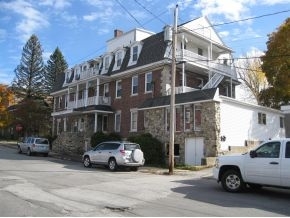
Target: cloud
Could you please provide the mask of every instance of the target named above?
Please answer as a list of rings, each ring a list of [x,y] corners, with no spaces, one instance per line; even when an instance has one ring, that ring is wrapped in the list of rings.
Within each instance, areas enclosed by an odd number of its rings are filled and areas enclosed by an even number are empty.
[[[202,15],[205,16],[213,17],[216,15],[224,17],[227,21],[232,21],[239,20],[243,18],[248,17],[249,13],[249,6],[254,5],[256,1],[250,0],[210,0],[212,1],[204,0],[199,0],[193,7],[197,10],[201,10]]]
[[[34,6],[28,2],[23,0],[14,0],[16,1],[5,2],[1,2],[0,4],[0,8],[4,9],[9,10],[21,16],[23,18],[17,23],[16,24],[16,30],[19,34],[19,37],[22,42],[25,42],[36,30],[49,26],[49,23],[44,14],[34,8]]]
[[[119,15],[120,15],[120,13],[116,11],[115,12],[112,8],[108,7],[108,8],[103,9],[97,12],[93,12],[88,15],[84,15],[83,18],[86,21],[93,21],[97,20],[101,22],[101,23],[108,24],[112,24],[113,22],[113,18]]]
[[[67,7],[71,6],[71,4],[69,0],[39,0],[39,5],[48,6],[50,6],[58,10],[61,10]]]
[[[284,4],[290,4],[290,0],[262,0],[262,1],[258,3],[265,5],[269,5]]]

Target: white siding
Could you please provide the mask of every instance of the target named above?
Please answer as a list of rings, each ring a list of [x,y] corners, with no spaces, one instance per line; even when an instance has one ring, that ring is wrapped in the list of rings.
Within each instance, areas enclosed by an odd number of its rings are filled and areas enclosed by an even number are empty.
[[[256,140],[261,141],[266,140],[270,138],[276,138],[285,137],[285,129],[280,127],[280,117],[285,117],[281,111],[255,105],[245,103],[232,99],[221,97],[221,103],[220,107],[221,117],[220,131],[221,136],[225,136],[227,139],[223,142],[221,142],[221,150],[227,150],[229,146],[245,146],[245,140]],[[267,118],[267,121],[266,125],[258,124],[258,113],[260,112],[266,114]]]

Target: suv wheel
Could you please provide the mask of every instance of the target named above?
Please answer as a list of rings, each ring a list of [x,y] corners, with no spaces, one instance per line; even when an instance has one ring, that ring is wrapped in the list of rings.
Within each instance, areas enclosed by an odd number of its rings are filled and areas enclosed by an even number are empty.
[[[229,192],[239,192],[243,190],[245,186],[245,183],[244,183],[242,178],[240,174],[241,173],[236,170],[233,170],[231,169],[224,172],[221,178],[221,182],[224,189]]]
[[[117,169],[117,164],[115,159],[114,158],[110,158],[108,164],[109,170],[114,171]]]
[[[87,155],[85,158],[84,156],[84,162],[83,160],[84,167],[91,167],[91,164],[90,159]]]

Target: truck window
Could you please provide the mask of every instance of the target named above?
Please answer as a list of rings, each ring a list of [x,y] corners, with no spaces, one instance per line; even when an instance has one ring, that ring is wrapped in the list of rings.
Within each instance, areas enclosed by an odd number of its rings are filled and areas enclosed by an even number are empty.
[[[263,145],[259,148],[256,151],[257,157],[264,158],[279,158],[280,152],[280,142],[270,142]]]
[[[287,142],[286,144],[285,157],[286,158],[290,158],[290,142]]]

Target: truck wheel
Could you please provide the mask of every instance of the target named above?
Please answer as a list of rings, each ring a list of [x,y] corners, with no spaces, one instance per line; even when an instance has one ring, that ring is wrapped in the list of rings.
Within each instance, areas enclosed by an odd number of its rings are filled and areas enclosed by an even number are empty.
[[[236,170],[231,169],[226,171],[225,171],[222,176],[221,179],[222,186],[226,191],[236,193],[234,192],[239,192],[243,190],[245,186],[245,183],[244,183],[242,178],[240,174],[241,173]]]

